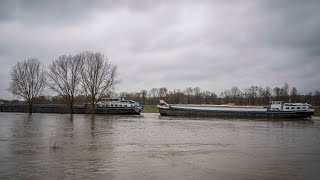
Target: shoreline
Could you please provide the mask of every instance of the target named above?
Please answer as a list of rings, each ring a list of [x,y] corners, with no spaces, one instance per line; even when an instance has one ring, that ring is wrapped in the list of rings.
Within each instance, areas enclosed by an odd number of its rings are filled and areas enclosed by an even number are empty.
[[[46,113],[65,114],[70,114],[70,109],[67,105],[63,104],[35,104],[32,109],[32,113]],[[109,109],[101,108],[96,108],[95,110],[95,114],[113,114],[134,115],[138,115],[141,113],[136,112],[134,108],[107,108]],[[28,105],[24,104],[22,105],[0,105],[0,112],[5,112],[24,113],[29,113]],[[73,110],[74,114],[91,114],[91,109],[82,105],[74,105]]]

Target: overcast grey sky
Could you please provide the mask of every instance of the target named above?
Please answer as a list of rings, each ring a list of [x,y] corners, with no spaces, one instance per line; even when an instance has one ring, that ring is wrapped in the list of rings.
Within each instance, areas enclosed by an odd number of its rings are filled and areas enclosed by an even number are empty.
[[[244,0],[216,1],[163,1],[159,0],[149,1],[92,1],[82,0],[58,1],[30,0],[26,1],[6,0],[0,0],[0,98],[8,99],[12,97],[7,91],[10,79],[10,69],[19,61],[32,57],[39,58],[44,65],[48,65],[54,59],[63,54],[74,54],[86,50],[99,51],[106,55],[112,63],[118,65],[122,83],[117,87],[117,91],[138,91],[155,87],[165,87],[173,89],[197,86],[204,90],[214,91],[218,94],[224,90],[236,86],[242,89],[251,85],[268,86],[281,86],[286,82],[297,87],[300,92],[304,93],[320,89],[319,81],[320,77],[320,1],[298,0],[256,0],[248,1]]]

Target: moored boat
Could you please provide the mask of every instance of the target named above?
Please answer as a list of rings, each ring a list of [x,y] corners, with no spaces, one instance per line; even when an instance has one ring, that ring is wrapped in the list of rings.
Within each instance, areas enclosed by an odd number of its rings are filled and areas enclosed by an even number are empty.
[[[96,104],[96,112],[100,114],[140,114],[142,111],[143,107],[141,102],[137,102],[132,100],[126,100],[118,98],[103,98],[98,102]]]
[[[261,106],[246,106],[224,105],[204,105],[182,104],[178,104],[172,105],[168,104],[162,100],[160,100],[160,104],[157,106],[159,110],[161,116],[184,116],[207,117],[225,117],[248,118],[309,118],[314,115],[314,111],[313,107],[309,104],[305,103],[284,103],[281,101],[272,101],[270,106],[265,107]]]

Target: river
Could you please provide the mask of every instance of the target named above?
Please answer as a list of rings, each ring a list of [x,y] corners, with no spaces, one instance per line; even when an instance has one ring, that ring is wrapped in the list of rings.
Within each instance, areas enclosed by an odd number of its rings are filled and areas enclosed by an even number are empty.
[[[318,179],[320,167],[320,117],[315,117],[311,120],[304,120],[290,121],[280,120],[268,121],[264,120],[222,119],[210,119],[159,117],[159,114],[144,114],[140,116],[103,116],[56,114],[34,114],[30,115],[21,113],[0,113],[0,179]]]

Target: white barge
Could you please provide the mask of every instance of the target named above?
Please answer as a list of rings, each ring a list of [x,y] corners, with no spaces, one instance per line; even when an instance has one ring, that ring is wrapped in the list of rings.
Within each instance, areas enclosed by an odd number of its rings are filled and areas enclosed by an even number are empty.
[[[137,102],[132,100],[126,100],[118,98],[103,98],[98,102],[96,104],[96,113],[101,114],[140,114],[142,111],[143,107],[141,102]]]
[[[182,104],[178,104],[172,105],[168,104],[161,100],[160,101],[160,105],[157,105],[161,116],[185,116],[208,117],[225,117],[248,118],[309,118],[314,115],[314,111],[313,107],[309,104],[305,103],[284,103],[281,101],[272,101],[270,106],[266,107],[260,106],[246,106],[224,105],[204,105]]]

